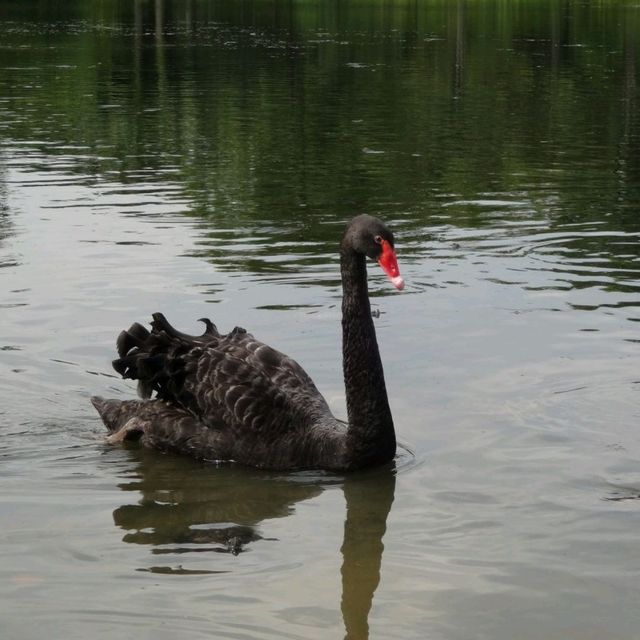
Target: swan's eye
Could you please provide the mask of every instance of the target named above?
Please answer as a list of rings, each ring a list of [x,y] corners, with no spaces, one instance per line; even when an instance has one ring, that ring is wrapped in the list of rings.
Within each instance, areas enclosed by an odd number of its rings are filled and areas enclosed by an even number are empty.
[[[380,235],[376,235],[374,238],[375,243],[380,244],[382,244],[383,239],[382,238]]]

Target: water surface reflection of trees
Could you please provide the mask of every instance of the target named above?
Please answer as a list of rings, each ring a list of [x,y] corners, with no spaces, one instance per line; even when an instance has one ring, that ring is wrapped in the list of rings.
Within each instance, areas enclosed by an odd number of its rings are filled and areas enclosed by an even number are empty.
[[[49,140],[86,147],[96,156],[95,172],[117,173],[122,181],[153,178],[153,171],[173,170],[188,194],[195,214],[223,224],[251,223],[257,219],[293,224],[300,214],[348,216],[355,210],[381,210],[401,214],[426,210],[433,195],[452,193],[468,198],[487,191],[528,189],[533,198],[555,192],[562,200],[552,213],[581,209],[584,216],[599,216],[606,205],[621,225],[638,227],[629,209],[639,201],[640,165],[637,100],[637,41],[640,13],[627,5],[532,2],[410,2],[284,3],[267,0],[188,2],[169,0],[124,2],[114,0],[95,3],[77,1],[43,11],[39,2],[14,10],[28,16],[28,7],[38,7],[38,19],[46,25],[27,35],[34,47],[7,47],[0,56],[8,64],[4,94],[29,103],[30,118],[15,118],[7,127],[12,138]],[[54,81],[46,69],[32,96],[19,95],[21,67],[42,65],[40,44],[48,44],[49,67],[67,69]],[[583,197],[576,185],[595,181],[599,187]],[[26,36],[8,33],[17,46]],[[86,170],[85,152],[78,166]],[[571,164],[571,176],[561,170]]]
[[[29,150],[38,150],[37,167],[41,171],[51,157],[65,156],[65,169],[114,190],[177,184],[187,212],[203,225],[201,252],[222,269],[269,273],[325,265],[327,252],[334,253],[340,225],[358,211],[381,214],[424,248],[427,230],[440,226],[481,229],[533,220],[551,231],[568,227],[602,231],[601,239],[571,237],[566,250],[580,249],[580,260],[612,256],[610,277],[637,273],[638,242],[613,242],[607,232],[640,234],[640,119],[638,107],[638,45],[640,10],[624,3],[550,3],[545,0],[428,1],[416,3],[410,0],[284,3],[267,0],[153,1],[77,0],[60,6],[33,2],[12,4],[0,35],[7,44],[0,50],[3,133],[10,140],[29,141]],[[473,207],[478,200],[513,203],[509,208]],[[290,262],[281,258],[283,251],[295,253]]]

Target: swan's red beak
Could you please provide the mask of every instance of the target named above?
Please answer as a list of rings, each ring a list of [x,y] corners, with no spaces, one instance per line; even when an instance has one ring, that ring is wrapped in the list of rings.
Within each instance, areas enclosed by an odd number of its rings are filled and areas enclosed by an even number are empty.
[[[378,261],[380,266],[390,279],[392,283],[398,290],[402,290],[404,287],[404,280],[400,274],[396,255],[391,245],[388,241],[383,239],[381,244],[382,248],[382,253]]]

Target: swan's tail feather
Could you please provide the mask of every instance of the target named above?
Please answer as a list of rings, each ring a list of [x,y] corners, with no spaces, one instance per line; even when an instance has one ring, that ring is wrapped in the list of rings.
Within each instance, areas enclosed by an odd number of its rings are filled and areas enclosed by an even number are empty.
[[[192,415],[180,408],[159,400],[127,400],[105,399],[96,395],[90,399],[109,432],[106,441],[111,444],[142,439],[143,444],[165,449],[186,450],[197,458],[209,453],[209,449],[201,449],[200,445],[211,441],[207,429]]]
[[[90,399],[108,430],[107,443],[116,444],[126,441],[140,441],[145,446],[188,454],[199,459],[219,459],[228,457],[223,439],[219,434],[203,425],[193,414],[182,408],[161,400],[126,400],[106,399],[96,396]]]
[[[220,336],[214,324],[208,319],[200,319],[205,325],[205,332],[200,336],[192,336],[176,330],[161,313],[154,313],[150,331],[138,323],[134,323],[129,329],[121,332],[117,340],[117,349],[119,357],[112,362],[113,367],[123,378],[138,380],[138,395],[144,399],[151,398],[155,391],[157,398],[180,403],[185,400],[183,385],[186,375],[186,369],[200,348],[219,340]]]
[[[172,371],[180,368],[177,362],[173,360],[170,345],[164,345],[164,351],[157,352],[158,346],[153,340],[149,340],[147,344],[133,348],[125,355],[112,362],[113,368],[125,379],[138,380],[138,394],[142,399],[150,398],[154,391],[159,392],[163,384],[170,376]]]
[[[206,318],[200,318],[198,322],[203,322],[205,325],[205,331],[203,336],[209,335],[215,337],[220,337],[220,333],[218,331],[216,326],[210,319]]]
[[[124,357],[133,347],[141,347],[148,338],[150,334],[148,330],[140,324],[136,322],[127,330],[123,330],[119,335],[117,339],[117,351],[120,357]]]
[[[162,313],[157,312],[151,315],[153,319],[151,323],[154,333],[164,332],[168,337],[184,340],[204,342],[211,340],[209,339],[221,337],[214,323],[209,318],[202,318],[199,320],[205,324],[205,332],[200,336],[194,336],[183,333],[173,327]]]
[[[131,419],[135,417],[141,406],[140,401],[134,400],[123,401],[114,399],[105,399],[99,396],[92,396],[91,401],[109,432],[113,434],[123,429]],[[142,434],[137,431],[129,427],[126,438],[123,431],[123,435],[122,439],[136,439]]]

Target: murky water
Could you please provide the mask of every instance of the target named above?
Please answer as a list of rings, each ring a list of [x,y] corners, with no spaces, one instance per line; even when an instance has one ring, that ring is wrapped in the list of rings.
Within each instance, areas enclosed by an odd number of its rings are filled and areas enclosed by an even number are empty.
[[[0,476],[0,617],[3,638],[233,638],[634,639],[639,635],[640,415],[640,226],[639,7],[628,3],[482,2],[158,2],[72,2],[45,11],[37,2],[0,3]],[[239,324],[304,364],[338,416],[345,416],[340,356],[340,291],[336,246],[346,219],[363,210],[381,216],[395,229],[406,291],[398,295],[373,267],[369,279],[391,404],[403,448],[393,468],[349,475],[264,473],[228,465],[216,467],[150,451],[107,446],[88,396],[133,397],[134,390],[110,369],[117,331],[159,309],[185,331],[196,331],[196,318],[209,315],[223,331]]]

